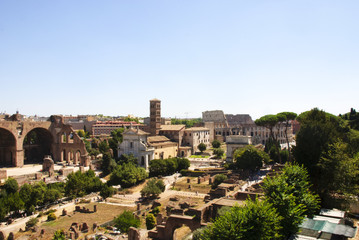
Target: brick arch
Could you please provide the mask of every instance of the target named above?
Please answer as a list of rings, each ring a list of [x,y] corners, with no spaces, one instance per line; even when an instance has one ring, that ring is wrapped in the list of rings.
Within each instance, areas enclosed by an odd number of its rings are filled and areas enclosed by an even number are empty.
[[[192,231],[193,231],[201,227],[200,221],[195,217],[178,215],[170,215],[166,222],[165,228],[163,234],[163,239],[167,239],[171,240],[173,239],[173,235],[176,229],[181,227],[184,225],[188,226],[191,230]]]
[[[44,157],[47,155],[53,156],[54,148],[53,150],[54,137],[52,133],[46,128],[42,127],[35,127],[28,131],[26,135],[23,135],[22,143],[22,147],[24,151],[24,163],[42,163]]]
[[[16,148],[16,142],[17,140],[13,133],[13,132],[6,128],[0,127],[0,167],[2,167],[15,166]]]

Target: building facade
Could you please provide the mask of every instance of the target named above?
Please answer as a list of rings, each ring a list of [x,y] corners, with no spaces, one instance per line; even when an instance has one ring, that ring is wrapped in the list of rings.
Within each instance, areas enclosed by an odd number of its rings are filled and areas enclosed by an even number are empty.
[[[208,128],[200,127],[193,127],[184,130],[184,135],[182,141],[182,146],[188,146],[192,147],[192,149],[193,153],[198,151],[198,145],[201,143],[203,143],[208,147],[206,148],[210,147],[211,144],[210,139],[210,133]]]
[[[158,135],[161,128],[161,101],[157,99],[153,99],[151,100],[150,101],[150,133],[153,137],[154,136]]]
[[[109,136],[111,133],[113,131],[120,128],[124,128],[127,129],[131,127],[139,127],[142,125],[138,123],[133,121],[132,122],[122,121],[97,121],[92,127],[92,131],[94,136],[99,136],[104,135]]]

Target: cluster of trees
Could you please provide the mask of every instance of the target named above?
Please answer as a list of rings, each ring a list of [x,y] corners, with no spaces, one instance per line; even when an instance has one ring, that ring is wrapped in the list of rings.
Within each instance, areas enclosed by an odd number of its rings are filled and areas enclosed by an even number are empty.
[[[144,168],[136,166],[136,165],[130,162],[126,163],[125,163],[117,165],[112,172],[110,176],[109,184],[112,185],[121,185],[122,188],[127,188],[137,184],[140,182],[144,181],[148,176],[148,174]]]
[[[188,159],[184,158],[171,158],[167,159],[159,159],[151,160],[150,163],[149,169],[151,177],[164,176],[170,175],[183,169],[188,169],[190,165],[190,163]]]
[[[124,212],[114,219],[114,225],[123,233],[127,233],[130,227],[134,227],[137,228],[139,227],[141,223],[139,219],[135,217],[133,213],[129,211],[124,211]]]
[[[296,147],[294,147],[294,156],[297,162],[304,165],[308,170],[315,189],[320,196],[325,207],[334,207],[345,208],[353,197],[359,195],[358,187],[359,145],[359,132],[356,127],[357,114],[353,108],[351,112],[340,117],[338,117],[315,108],[299,115],[297,119],[300,123],[301,127],[296,137]]]
[[[202,229],[195,231],[193,235],[193,239],[244,239],[248,240],[267,239],[285,239],[292,234],[297,232],[299,224],[303,221],[305,215],[310,216],[314,214],[319,208],[319,197],[311,192],[308,174],[306,170],[298,165],[286,165],[282,174],[274,177],[268,178],[263,182],[263,187],[265,195],[263,201],[254,200],[256,201],[247,200],[245,205],[240,207],[236,206],[227,211],[221,216],[217,217],[213,223]]]
[[[46,185],[45,183],[39,182],[33,185],[28,184],[24,184],[20,189],[17,182],[14,178],[9,178],[5,183],[0,193],[0,220],[2,220],[12,211],[15,215],[24,210],[28,215],[35,211],[36,207],[44,205],[51,203],[64,196],[64,183],[55,183]]]
[[[186,125],[186,128],[189,128],[194,126],[195,124],[203,122],[201,118],[196,118],[194,119],[171,119],[171,124],[173,125],[177,125],[182,124]]]
[[[42,182],[38,182],[34,184],[24,184],[20,189],[16,180],[12,178],[7,179],[0,193],[0,220],[3,220],[9,213],[18,214],[22,211],[24,211],[28,214],[35,212],[37,206],[43,206],[47,204],[50,204],[64,197],[68,197],[72,198],[81,197],[92,192],[100,192],[100,195],[105,198],[112,195],[114,193],[114,189],[103,183],[99,179],[92,170],[82,173],[79,171],[68,175],[66,183],[58,183],[46,184]]]
[[[276,152],[276,156],[278,159],[281,164],[282,162],[281,151],[278,139],[280,135],[280,129],[283,125],[285,127],[285,131],[284,132],[287,144],[287,149],[290,149],[288,135],[288,130],[290,125],[290,121],[295,119],[297,116],[297,114],[292,112],[282,112],[275,115],[271,115],[273,114],[263,116],[255,121],[255,125],[262,126],[266,128],[270,131],[270,138],[273,142],[272,141],[275,150]],[[291,155],[289,150],[289,158],[288,156],[290,162],[291,160]]]
[[[234,162],[233,167],[239,169],[253,171],[251,172],[256,171],[260,169],[263,165],[263,163],[269,164],[268,163],[270,162],[270,158],[268,154],[262,150],[258,149],[252,145],[249,145],[245,147],[240,149],[236,150],[233,155]]]

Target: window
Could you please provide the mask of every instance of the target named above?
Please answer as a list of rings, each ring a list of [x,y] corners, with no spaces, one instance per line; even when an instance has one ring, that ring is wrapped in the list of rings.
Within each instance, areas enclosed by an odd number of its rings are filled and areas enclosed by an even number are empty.
[[[130,142],[130,148],[133,148],[133,142]]]

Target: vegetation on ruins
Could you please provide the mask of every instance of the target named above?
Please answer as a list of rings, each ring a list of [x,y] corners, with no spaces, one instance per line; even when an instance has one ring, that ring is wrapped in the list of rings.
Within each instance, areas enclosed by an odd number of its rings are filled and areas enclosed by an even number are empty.
[[[140,226],[140,220],[136,218],[132,212],[128,211],[124,211],[124,212],[114,219],[114,223],[115,227],[119,228],[122,233],[127,233],[130,227],[134,227],[136,228]]]
[[[239,169],[246,170],[254,171],[258,170],[262,167],[263,163],[269,163],[270,159],[268,154],[263,151],[258,149],[251,145],[246,146],[246,147],[236,150],[234,154],[233,153],[233,157],[235,160],[235,167]]]
[[[299,225],[306,216],[312,216],[319,208],[319,197],[310,190],[311,186],[308,173],[304,168],[298,165],[293,165],[287,164],[282,173],[275,176],[266,178],[263,183],[264,197],[260,202],[257,198],[255,201],[247,200],[245,204],[241,207],[237,206],[231,208],[230,210],[224,209],[214,222],[206,227],[195,232],[193,239],[200,239],[204,240],[211,239],[241,239],[245,240],[268,239],[286,239],[289,235],[298,231]]]
[[[153,198],[157,198],[161,192],[162,193],[165,189],[165,186],[163,180],[154,178],[151,178],[143,188],[141,191],[141,196],[144,197]]]
[[[184,169],[188,169],[190,165],[190,163],[188,159],[184,158],[171,158],[167,159],[159,159],[151,160],[150,163],[149,169],[150,175],[151,177],[164,176],[170,175],[180,171]]]
[[[186,128],[189,128],[194,126],[195,124],[203,122],[201,118],[196,118],[194,119],[171,119],[171,124],[174,125],[178,125],[182,124],[186,125]]]
[[[155,216],[151,213],[150,213],[148,214],[147,214],[145,219],[146,221],[146,228],[149,230],[153,229],[156,225],[156,220]]]
[[[213,189],[217,188],[219,184],[223,183],[226,179],[227,181],[227,176],[223,174],[217,174],[214,178],[213,184],[212,185],[212,189]]]
[[[62,229],[58,230],[55,232],[53,237],[52,240],[65,240],[67,239],[65,233],[66,232]]]

